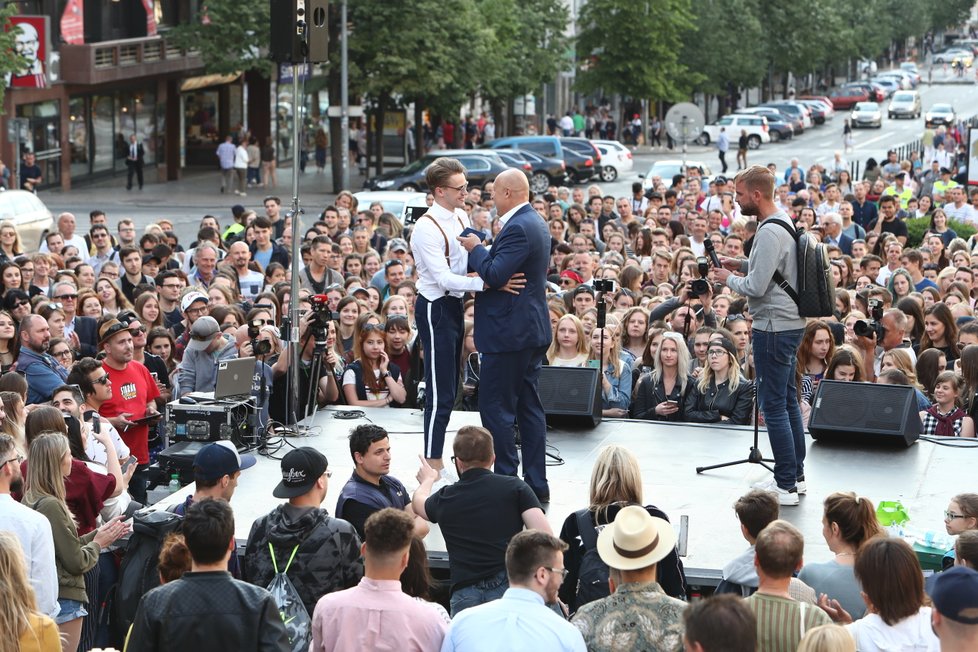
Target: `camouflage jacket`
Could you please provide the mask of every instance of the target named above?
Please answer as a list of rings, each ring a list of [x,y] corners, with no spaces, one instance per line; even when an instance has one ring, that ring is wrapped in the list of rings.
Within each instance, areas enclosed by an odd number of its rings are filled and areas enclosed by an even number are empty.
[[[639,650],[650,652],[681,652],[683,635],[682,613],[686,606],[685,602],[667,596],[656,582],[643,583],[627,583],[617,587],[616,592],[608,597],[583,605],[576,613],[571,622],[581,631],[590,652],[628,652]]]

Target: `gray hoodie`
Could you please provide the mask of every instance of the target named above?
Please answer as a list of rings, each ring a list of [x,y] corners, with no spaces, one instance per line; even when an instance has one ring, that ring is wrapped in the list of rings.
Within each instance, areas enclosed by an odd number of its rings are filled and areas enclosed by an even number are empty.
[[[178,375],[179,395],[182,396],[191,392],[199,392],[214,391],[216,386],[218,361],[236,358],[238,354],[235,340],[221,333],[221,336],[225,341],[216,352],[210,353],[194,349],[187,349],[178,368]]]
[[[775,332],[804,329],[807,321],[799,316],[798,307],[788,294],[778,286],[773,277],[775,271],[779,271],[791,287],[797,287],[797,264],[796,243],[788,230],[777,224],[767,224],[773,220],[779,220],[795,229],[790,219],[783,211],[779,210],[762,221],[756,233],[748,260],[743,262],[740,271],[747,275],[743,277],[730,276],[727,281],[728,287],[735,292],[748,298],[748,303],[753,320],[753,328],[764,332]]]

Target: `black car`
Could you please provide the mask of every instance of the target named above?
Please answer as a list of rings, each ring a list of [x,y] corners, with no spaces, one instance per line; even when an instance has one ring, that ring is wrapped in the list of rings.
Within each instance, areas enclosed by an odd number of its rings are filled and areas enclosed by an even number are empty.
[[[760,107],[753,108],[748,111],[737,111],[737,113],[747,113],[755,115],[763,115],[767,120],[771,142],[777,142],[792,139],[796,131],[801,134],[804,131],[802,122],[784,114],[772,108],[767,108]]]
[[[809,108],[814,124],[821,125],[826,122],[827,114],[828,113],[825,107],[821,102],[810,100],[796,100]]]
[[[440,150],[426,155],[404,167],[365,180],[363,187],[366,190],[387,190],[420,191],[427,190],[425,179],[425,172],[428,166],[438,158],[448,156],[458,159],[467,170],[466,177],[470,186],[483,187],[486,183],[495,179],[498,174],[510,168],[493,150]]]
[[[601,154],[600,150],[589,140],[585,138],[575,137],[561,137],[560,140],[565,149],[570,149],[584,156],[588,156],[592,157],[595,169],[600,170]]]
[[[567,177],[565,163],[559,159],[543,157],[527,150],[495,150],[507,165],[522,168],[528,177],[530,188],[535,194],[543,193],[551,185],[561,185],[565,183]]]

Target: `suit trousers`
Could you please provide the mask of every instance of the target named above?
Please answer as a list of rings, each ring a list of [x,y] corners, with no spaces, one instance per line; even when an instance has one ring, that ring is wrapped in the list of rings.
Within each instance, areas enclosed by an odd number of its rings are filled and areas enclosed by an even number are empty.
[[[425,390],[424,413],[424,456],[429,459],[438,459],[442,457],[446,431],[456,399],[460,370],[460,361],[464,328],[463,304],[460,298],[445,296],[429,302],[422,294],[417,296],[415,311],[418,333],[423,348],[425,367],[424,372]]]
[[[546,431],[545,412],[537,390],[538,380],[547,345],[510,352],[483,353],[480,380],[479,405],[482,423],[492,433],[496,457],[495,473],[517,476],[519,461],[514,436],[514,424],[520,428],[524,480],[538,495],[549,494],[545,465]]]

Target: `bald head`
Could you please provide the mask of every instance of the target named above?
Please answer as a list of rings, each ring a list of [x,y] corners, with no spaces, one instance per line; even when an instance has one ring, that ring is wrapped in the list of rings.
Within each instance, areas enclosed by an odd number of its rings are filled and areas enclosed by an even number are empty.
[[[520,169],[509,169],[498,175],[495,180],[493,192],[497,213],[501,215],[506,213],[529,199],[529,187],[527,177]]]

